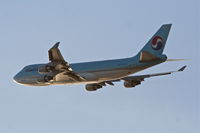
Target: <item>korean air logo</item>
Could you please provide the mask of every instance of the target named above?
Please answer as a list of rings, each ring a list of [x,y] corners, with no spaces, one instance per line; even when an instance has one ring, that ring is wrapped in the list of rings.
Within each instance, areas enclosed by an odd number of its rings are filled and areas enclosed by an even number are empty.
[[[155,36],[152,40],[152,45],[151,45],[154,50],[160,50],[162,48],[163,44],[163,39],[159,36]]]

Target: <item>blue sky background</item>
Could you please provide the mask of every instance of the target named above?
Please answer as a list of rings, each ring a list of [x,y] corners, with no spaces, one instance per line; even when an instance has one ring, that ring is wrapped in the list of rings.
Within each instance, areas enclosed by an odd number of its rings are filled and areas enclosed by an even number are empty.
[[[198,10],[200,3],[196,0],[153,0],[149,1],[143,0],[100,0],[102,1],[88,0],[22,0],[15,1],[7,0],[0,0],[0,35],[1,49],[0,58],[1,62],[0,95],[0,133],[61,133],[66,132],[77,133],[81,133],[85,132],[90,133],[131,133],[135,132],[140,133],[150,132],[155,133],[195,133],[199,132],[199,103],[200,99],[199,95],[200,67],[199,59],[200,55],[199,10]],[[170,71],[175,70],[184,65],[188,66],[184,72],[172,75],[148,79],[139,86],[132,89],[123,88],[123,83],[117,83],[114,87],[108,86],[96,92],[85,92],[84,85],[66,86],[32,87],[22,86],[14,83],[12,79],[15,74],[26,65],[37,63],[44,63],[48,61],[47,50],[57,41],[61,42],[60,48],[66,60],[71,63],[98,60],[121,58],[135,55],[155,32],[161,25],[167,23],[173,24],[164,52],[170,58],[184,58],[192,60],[181,62],[167,62],[144,71],[137,74],[141,74]]]

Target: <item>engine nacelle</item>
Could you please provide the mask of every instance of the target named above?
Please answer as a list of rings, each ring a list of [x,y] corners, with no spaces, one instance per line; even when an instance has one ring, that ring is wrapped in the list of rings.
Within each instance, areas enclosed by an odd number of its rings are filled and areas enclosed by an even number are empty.
[[[52,79],[53,81],[53,77],[48,75],[45,75],[36,81],[39,83],[46,83],[51,81]]]
[[[42,65],[44,66],[40,66],[38,69],[38,72],[43,74],[46,73],[52,72],[54,68],[53,66],[46,65]]]
[[[85,87],[86,90],[89,91],[96,91],[98,89],[102,88],[102,86],[97,84],[87,84]]]
[[[136,86],[137,85],[141,84],[141,82],[139,81],[126,81],[125,80],[124,85],[126,88],[131,88]]]

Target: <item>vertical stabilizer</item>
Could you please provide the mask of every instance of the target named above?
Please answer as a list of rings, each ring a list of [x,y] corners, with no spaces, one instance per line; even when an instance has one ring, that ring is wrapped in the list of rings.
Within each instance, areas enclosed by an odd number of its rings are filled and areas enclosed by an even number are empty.
[[[162,55],[167,39],[171,28],[172,24],[165,24],[160,27],[160,28],[147,43],[142,49],[139,53],[140,55],[142,52],[146,52],[155,56],[158,57],[161,55]]]

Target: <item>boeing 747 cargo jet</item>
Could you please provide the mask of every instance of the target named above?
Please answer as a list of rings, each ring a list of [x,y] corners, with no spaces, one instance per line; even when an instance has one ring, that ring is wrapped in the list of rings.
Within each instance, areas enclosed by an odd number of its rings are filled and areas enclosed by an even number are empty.
[[[89,91],[94,91],[99,89],[107,85],[114,85],[114,82],[120,81],[124,81],[124,87],[129,88],[134,87],[140,84],[146,78],[157,76],[166,75],[176,72],[183,71],[186,66],[184,66],[177,71],[173,71],[161,73],[142,75],[132,76],[128,76],[145,69],[164,62],[167,61],[167,56],[163,54],[163,52],[168,36],[172,24],[164,24],[160,28],[147,43],[139,52],[136,56],[122,59],[109,60],[89,62],[70,64],[64,60],[63,56],[58,48],[59,42],[54,45],[48,52],[49,58],[49,63],[41,64],[37,64],[25,66],[19,73],[14,76],[14,81],[20,84],[32,86],[62,85],[75,84],[86,84],[85,88]]]

